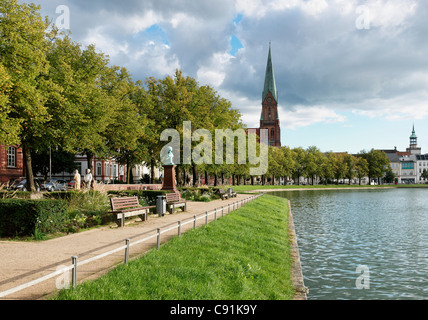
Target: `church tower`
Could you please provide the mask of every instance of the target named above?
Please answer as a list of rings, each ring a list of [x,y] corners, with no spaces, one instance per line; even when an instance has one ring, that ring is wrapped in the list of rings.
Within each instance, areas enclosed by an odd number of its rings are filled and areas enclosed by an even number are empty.
[[[417,138],[414,125],[413,124],[413,129],[412,134],[410,137],[410,145],[408,149],[405,151],[412,153],[410,154],[420,155],[421,153],[421,149],[422,148],[418,147],[417,140]]]
[[[271,46],[269,43],[269,51],[267,64],[265,78],[264,88],[262,96],[262,110],[260,122],[260,129],[268,129],[268,136],[269,146],[281,147],[281,141],[280,122],[278,112],[278,93],[276,88],[276,84],[272,60],[271,50]]]

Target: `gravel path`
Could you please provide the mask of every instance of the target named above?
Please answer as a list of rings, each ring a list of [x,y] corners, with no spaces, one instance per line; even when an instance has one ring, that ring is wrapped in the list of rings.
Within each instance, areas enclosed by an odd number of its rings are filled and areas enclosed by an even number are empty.
[[[239,200],[248,199],[251,195],[238,194],[236,198],[225,200],[217,200],[205,203],[197,202],[188,202],[186,213],[179,210],[174,214],[161,217],[157,215],[150,215],[147,221],[142,222],[137,217],[126,224],[124,228],[119,228],[115,225],[108,226],[41,242],[20,242],[0,241],[0,300],[33,300],[46,298],[57,290],[57,283],[62,285],[64,277],[68,276],[71,280],[71,273],[62,274],[53,278],[1,298],[1,293],[56,271],[60,267],[71,266],[72,256],[78,256],[78,261],[82,261],[125,245],[126,239],[130,239],[130,243],[157,233],[155,229],[170,225],[177,225],[179,222],[218,208],[217,218],[221,217],[221,206],[225,207],[224,211],[226,215],[228,205]],[[124,262],[124,250],[81,266],[77,268],[77,277],[78,283],[84,280],[93,279],[103,274],[116,265]],[[149,240],[131,247],[129,253],[130,259],[143,254],[157,245],[157,239],[155,237]],[[177,235],[177,228],[161,235],[161,243]],[[182,234],[193,227],[193,222],[182,227]],[[197,221],[197,226],[205,225],[205,217]],[[209,216],[209,222],[214,219],[214,215]]]

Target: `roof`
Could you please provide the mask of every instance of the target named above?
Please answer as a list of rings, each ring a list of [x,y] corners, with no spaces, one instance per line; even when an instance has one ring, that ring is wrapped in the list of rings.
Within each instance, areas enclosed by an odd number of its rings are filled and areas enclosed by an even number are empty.
[[[269,93],[270,91],[273,96],[276,102],[278,103],[278,93],[277,93],[275,77],[274,72],[272,60],[271,49],[271,45],[269,45],[269,51],[267,64],[265,78],[264,88],[263,92],[262,101],[264,101]]]
[[[416,155],[416,159],[419,161],[428,161],[428,154],[424,154],[426,155]]]
[[[417,139],[417,137],[415,131],[414,125],[413,126],[412,136],[411,134],[410,138],[413,139]]]

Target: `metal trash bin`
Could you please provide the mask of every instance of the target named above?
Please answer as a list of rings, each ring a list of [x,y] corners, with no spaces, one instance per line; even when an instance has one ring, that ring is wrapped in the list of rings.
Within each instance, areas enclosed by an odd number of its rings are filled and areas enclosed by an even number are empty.
[[[157,205],[156,203],[157,208],[157,212],[159,216],[160,217],[164,216],[166,212],[166,196],[162,195],[161,196],[157,196]]]

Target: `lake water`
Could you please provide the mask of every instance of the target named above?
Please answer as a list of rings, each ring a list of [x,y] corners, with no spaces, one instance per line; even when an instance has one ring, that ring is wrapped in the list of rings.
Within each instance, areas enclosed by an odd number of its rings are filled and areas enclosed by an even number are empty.
[[[291,202],[294,221],[298,242],[305,284],[309,289],[308,299],[317,300],[347,299],[351,300],[362,299],[368,300],[383,299],[412,299],[417,300],[428,299],[428,189],[385,189],[383,190],[326,190],[273,192],[272,194],[288,198]]]

